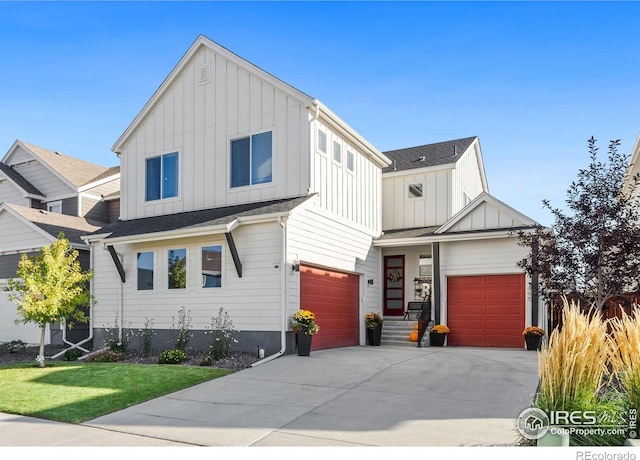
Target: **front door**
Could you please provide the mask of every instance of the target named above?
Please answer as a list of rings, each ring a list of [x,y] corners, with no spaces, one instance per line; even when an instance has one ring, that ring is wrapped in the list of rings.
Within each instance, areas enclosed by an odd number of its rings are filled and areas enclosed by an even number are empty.
[[[404,313],[404,255],[399,255],[395,256],[385,256],[384,261],[384,307],[383,312],[384,316],[398,316],[402,317]]]

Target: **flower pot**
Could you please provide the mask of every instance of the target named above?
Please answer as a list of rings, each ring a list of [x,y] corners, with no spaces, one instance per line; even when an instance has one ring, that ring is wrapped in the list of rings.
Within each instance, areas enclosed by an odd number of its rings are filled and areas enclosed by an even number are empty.
[[[524,338],[525,336],[526,349],[532,351],[539,350],[541,347],[541,341],[542,337],[541,336],[531,335],[525,335]]]
[[[313,336],[308,334],[308,327],[302,327],[301,331],[296,334],[297,340],[297,352],[298,356],[308,356],[310,355],[312,340]]]
[[[377,324],[377,325],[374,329],[367,328],[367,339],[368,345],[373,346],[380,346],[381,338],[382,324]]]
[[[441,347],[445,345],[444,344],[447,334],[445,333],[440,333],[430,332],[429,336],[430,342],[430,346],[437,346]]]

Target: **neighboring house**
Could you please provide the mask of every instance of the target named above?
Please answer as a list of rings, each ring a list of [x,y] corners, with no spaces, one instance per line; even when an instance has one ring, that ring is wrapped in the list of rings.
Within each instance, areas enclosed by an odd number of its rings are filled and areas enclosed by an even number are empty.
[[[155,348],[171,348],[179,309],[188,310],[193,334],[190,347],[207,348],[206,331],[222,306],[229,314],[238,332],[236,350],[255,352],[262,347],[271,356],[293,351],[295,337],[290,328],[290,317],[300,308],[314,311],[321,332],[313,338],[313,349],[365,344],[364,313],[371,311],[402,317],[404,306],[414,293],[413,278],[433,279],[435,321],[452,325],[451,343],[468,334],[486,337],[481,345],[524,346],[512,341],[512,332],[540,319],[526,300],[529,284],[515,263],[527,255],[516,243],[515,229],[532,227],[534,222],[489,195],[477,137],[383,154],[323,104],[278,79],[207,38],[199,36],[112,148],[121,160],[121,219],[83,238],[92,245],[95,338],[98,345],[114,325],[137,331],[152,320]],[[467,296],[470,282],[478,281],[478,295],[509,298],[497,307],[482,305],[484,317],[474,324],[458,316],[473,317],[469,303],[451,304],[454,299]],[[508,330],[509,340],[493,341],[494,320],[501,331]],[[502,290],[486,288],[498,282]],[[460,275],[482,275],[474,280]],[[388,284],[391,272],[397,284]]]
[[[636,142],[633,149],[631,153],[628,167],[627,174],[624,179],[623,186],[627,191],[632,187],[634,188],[633,192],[634,196],[640,199],[640,188],[634,183],[632,179],[636,176],[640,175],[640,135],[637,136]]]
[[[41,248],[56,240],[59,232],[63,232],[75,249],[79,250],[79,258],[84,269],[90,268],[90,248],[79,238],[107,224],[119,207],[116,201],[105,201],[101,196],[119,191],[119,167],[106,168],[17,140],[0,162],[0,257],[0,288],[5,289],[8,278],[15,278],[18,264],[22,254],[36,255]],[[0,342],[19,340],[29,343],[40,343],[40,329],[31,324],[14,324],[17,318],[16,305],[8,300],[6,292],[0,292]],[[65,341],[75,343],[89,337],[89,325],[76,324],[72,329],[63,330],[57,325],[52,325],[46,332],[46,342],[61,344]]]
[[[374,241],[375,246],[382,249],[384,274],[383,313],[385,317],[402,317],[408,301],[421,300],[425,296],[424,282],[430,286],[434,322],[448,325],[451,330],[447,340],[450,345],[511,347],[523,347],[522,331],[527,324],[544,324],[544,312],[540,307],[540,299],[531,295],[530,280],[515,264],[528,256],[528,250],[518,245],[517,231],[534,228],[535,222],[489,195],[479,140],[476,136],[451,141],[386,152],[393,164],[383,170],[383,235]]]

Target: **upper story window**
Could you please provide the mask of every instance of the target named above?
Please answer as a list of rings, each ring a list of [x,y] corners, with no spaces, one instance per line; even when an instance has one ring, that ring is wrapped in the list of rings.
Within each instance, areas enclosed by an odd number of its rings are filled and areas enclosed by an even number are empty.
[[[53,213],[58,213],[62,214],[62,201],[57,201],[53,202],[47,203],[47,211]]]
[[[423,184],[421,183],[413,183],[408,185],[408,198],[422,198],[423,196]]]
[[[353,172],[354,170],[354,153],[351,151],[347,150],[347,155],[346,166],[348,170]]]
[[[272,182],[272,131],[256,134],[243,138],[231,141],[231,187],[238,187],[268,183]]]
[[[334,161],[339,162],[341,161],[341,147],[339,143],[334,141],[333,146],[333,157]]]
[[[327,138],[326,134],[322,131],[318,129],[318,148],[321,152],[326,153],[327,151]]]
[[[137,254],[137,290],[154,290],[154,252],[141,252]]]
[[[178,152],[174,152],[156,157],[146,159],[146,180],[145,184],[146,194],[146,201],[150,201],[174,197],[178,196]]]

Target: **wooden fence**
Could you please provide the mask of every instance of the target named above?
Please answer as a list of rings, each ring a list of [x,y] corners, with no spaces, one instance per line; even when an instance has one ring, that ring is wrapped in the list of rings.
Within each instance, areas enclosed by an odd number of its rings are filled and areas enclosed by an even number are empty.
[[[603,320],[622,316],[622,310],[629,315],[635,310],[640,313],[640,293],[632,293],[616,296],[608,300],[601,313],[601,316]],[[569,302],[573,301],[577,303],[585,313],[589,311],[591,306],[586,302],[583,301],[581,296],[576,294],[574,295],[569,294],[564,296],[558,295],[553,297],[547,302],[548,318],[548,322],[547,326],[549,334],[555,328],[562,328],[562,314],[564,306],[563,297],[565,297]]]

